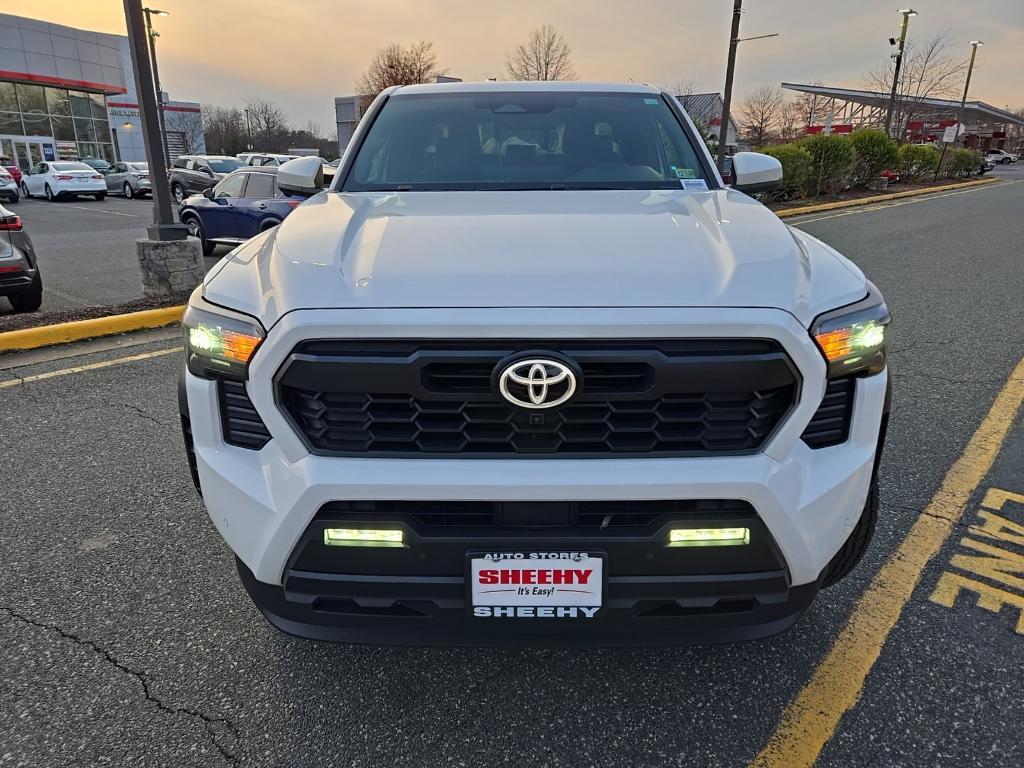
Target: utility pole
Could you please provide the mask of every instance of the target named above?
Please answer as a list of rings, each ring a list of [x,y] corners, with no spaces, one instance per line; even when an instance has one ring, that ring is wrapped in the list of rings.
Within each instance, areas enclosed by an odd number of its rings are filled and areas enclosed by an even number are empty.
[[[188,229],[174,221],[164,154],[162,148],[159,116],[150,58],[148,54],[147,37],[140,0],[123,0],[133,69],[149,171],[153,201],[153,225],[148,228],[149,239],[156,241],[184,240]]]
[[[960,144],[960,127],[962,123],[964,109],[972,74],[978,47],[983,45],[983,41],[975,40],[971,42],[972,50],[963,93],[962,98],[956,116],[956,120],[954,126],[956,130],[953,143],[954,149]],[[948,147],[948,142],[944,141],[939,163],[934,174],[933,181],[937,180],[940,169],[941,170]]]
[[[723,174],[730,115],[736,55],[739,38],[740,20],[742,12],[742,0],[734,0],[734,4],[730,35],[727,68],[723,96],[723,105],[719,135],[717,160],[719,172]]]
[[[918,15],[913,9],[908,8],[897,11],[903,15],[900,36],[898,40],[898,50],[894,57],[895,59],[894,73],[886,120],[886,129],[887,135],[892,136],[892,125],[901,68],[910,17]],[[896,39],[890,38],[890,44],[897,44]]]
[[[247,107],[244,111],[246,120],[247,132],[247,150],[253,150],[252,137],[252,133],[250,115],[250,111]]]
[[[145,18],[145,23],[151,63],[159,111],[159,119],[161,139],[161,148],[165,164],[170,165],[169,151],[167,145],[163,93],[160,82],[155,45],[159,33],[153,30],[150,15],[167,16],[169,12],[144,7],[143,11]]]

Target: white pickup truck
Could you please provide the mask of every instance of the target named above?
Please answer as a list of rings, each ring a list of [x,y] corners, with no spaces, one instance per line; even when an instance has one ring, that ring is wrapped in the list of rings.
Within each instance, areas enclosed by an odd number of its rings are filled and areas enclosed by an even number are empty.
[[[752,152],[734,155],[734,187],[726,189],[698,132],[673,96],[642,84],[454,83],[388,89],[368,109],[328,191],[318,158],[289,160],[277,172],[280,189],[309,196],[280,226],[241,245],[217,265],[191,297],[184,321],[186,356],[180,391],[184,431],[193,474],[214,524],[235,554],[241,579],[261,611],[281,630],[306,637],[381,644],[672,644],[753,638],[784,630],[796,621],[819,590],[850,572],[868,545],[878,511],[877,474],[888,411],[887,341],[889,314],[879,293],[858,268],[825,244],[785,224],[747,193],[768,189],[782,178],[778,161]]]

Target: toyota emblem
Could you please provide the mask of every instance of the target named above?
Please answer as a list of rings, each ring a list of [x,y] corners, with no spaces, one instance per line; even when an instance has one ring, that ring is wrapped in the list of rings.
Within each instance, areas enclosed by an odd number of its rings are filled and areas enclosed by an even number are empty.
[[[507,365],[501,372],[498,379],[498,385],[501,395],[509,402],[517,406],[530,409],[544,409],[557,406],[569,400],[576,391],[577,383],[576,375],[570,367],[564,363],[548,358],[533,358],[518,360]]]

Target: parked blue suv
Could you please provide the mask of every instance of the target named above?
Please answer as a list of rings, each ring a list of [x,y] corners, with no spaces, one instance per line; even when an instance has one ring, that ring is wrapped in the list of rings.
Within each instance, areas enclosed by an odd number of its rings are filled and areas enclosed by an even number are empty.
[[[280,223],[305,197],[283,194],[277,187],[277,166],[247,167],[231,173],[211,188],[185,199],[179,210],[180,221],[189,228],[189,234],[201,239],[204,256],[212,256],[217,245],[234,246]]]

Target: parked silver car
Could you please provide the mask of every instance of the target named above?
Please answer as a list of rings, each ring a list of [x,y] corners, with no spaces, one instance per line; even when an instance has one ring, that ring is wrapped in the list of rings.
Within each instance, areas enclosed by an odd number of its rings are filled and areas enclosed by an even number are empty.
[[[36,257],[31,240],[24,228],[22,218],[0,205],[0,296],[6,296],[13,307],[17,312],[32,312],[38,310],[42,302],[42,283]]]
[[[129,198],[151,194],[151,185],[147,162],[116,162],[108,169],[105,174],[107,188],[109,192],[120,193]]]

